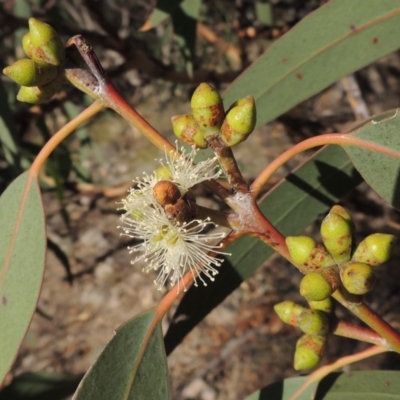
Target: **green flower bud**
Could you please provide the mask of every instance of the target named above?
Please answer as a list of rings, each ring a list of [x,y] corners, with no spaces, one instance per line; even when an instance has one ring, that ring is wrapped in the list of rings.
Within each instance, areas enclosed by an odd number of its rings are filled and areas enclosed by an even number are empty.
[[[294,370],[306,370],[314,368],[317,366],[321,359],[325,349],[327,340],[326,336],[308,335],[303,335],[297,342],[294,357]]]
[[[372,266],[377,266],[385,262],[390,258],[393,245],[396,239],[394,235],[380,233],[376,233],[370,235],[361,242],[358,246],[353,255],[352,260],[368,264]]]
[[[221,137],[226,144],[230,147],[232,147],[246,140],[247,138],[254,129],[256,122],[256,108],[253,96],[248,96],[237,101],[229,110],[221,126]]]
[[[376,280],[375,275],[373,269],[370,265],[364,263],[356,262],[351,261],[343,265],[343,269],[341,271],[341,277],[343,285],[349,293],[357,295],[363,295],[371,290]]]
[[[52,81],[57,77],[58,69],[55,67],[50,65],[46,66],[42,66],[35,64],[32,60],[28,59],[22,59],[15,62],[14,64],[3,69],[3,73],[8,76],[17,83],[22,86],[32,87],[35,86],[42,86],[47,84]]]
[[[352,230],[351,223],[340,215],[331,211],[324,219],[321,224],[321,234],[323,242],[326,248],[337,263],[349,261],[351,256],[352,242]]]
[[[309,305],[312,309],[327,313],[328,314],[330,314],[333,310],[334,302],[333,304],[333,299],[330,297],[329,297],[324,300],[320,301],[312,301],[308,300],[308,303]]]
[[[165,166],[164,165],[159,167],[155,170],[155,176],[157,179],[158,180],[169,180],[172,178],[171,171],[170,167],[168,166],[169,165]]]
[[[58,66],[65,58],[65,48],[57,32],[49,25],[34,18],[29,18],[29,25],[31,45],[31,57],[34,61],[43,62]]]
[[[332,293],[332,288],[330,284],[320,273],[316,272],[310,272],[305,275],[302,279],[300,283],[300,294],[308,300],[315,301],[320,301],[324,300],[329,297]]]
[[[294,262],[300,265],[308,267],[310,270],[328,266],[333,265],[334,261],[327,251],[312,238],[307,236],[289,236],[286,238],[286,242],[290,255]]]
[[[32,46],[30,34],[29,32],[25,34],[22,39],[22,46],[25,53],[29,58],[32,58]]]
[[[211,138],[219,135],[220,128],[224,117],[224,110],[222,100],[220,94],[213,87],[206,83],[201,83],[194,92],[191,99],[191,106],[194,119],[200,128],[204,133],[205,138]]]
[[[17,100],[33,104],[39,104],[43,103],[47,101],[57,93],[62,83],[58,80],[55,80],[44,86],[27,87],[23,86],[22,85],[17,95]]]
[[[198,148],[203,149],[207,148],[207,143],[204,138],[204,134],[196,122],[192,115],[178,115],[172,117],[171,121],[174,133],[177,138],[183,142],[190,145],[194,145]]]
[[[329,322],[327,317],[324,313],[314,310],[304,310],[299,316],[297,321],[297,325],[301,330],[303,332],[309,335],[326,335],[329,330]]]
[[[350,223],[352,223],[352,218],[345,208],[339,205],[335,205],[330,209],[330,213],[339,215],[349,222]]]
[[[315,310],[305,309],[298,317],[298,322],[297,326],[306,334],[315,335],[326,335],[329,330],[329,322],[327,316],[323,313]]]
[[[306,308],[302,306],[291,301],[285,301],[274,305],[274,309],[280,319],[287,324],[294,326],[297,326],[298,317]]]

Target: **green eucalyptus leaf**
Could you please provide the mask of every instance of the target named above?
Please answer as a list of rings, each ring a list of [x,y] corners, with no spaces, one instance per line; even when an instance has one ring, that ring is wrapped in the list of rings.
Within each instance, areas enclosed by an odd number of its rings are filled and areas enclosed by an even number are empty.
[[[174,30],[174,34],[185,64],[185,69],[189,75],[193,75],[193,64],[197,34],[197,25],[201,4],[201,0],[186,0],[181,3],[179,7],[176,8],[172,14],[172,19]]]
[[[362,141],[375,144],[391,151],[397,154],[397,158],[383,153],[355,146],[343,146],[356,168],[371,187],[388,202],[398,209],[400,208],[400,116],[397,110],[392,116],[382,120],[377,119],[362,127],[356,131],[348,134],[349,137],[358,139]]]
[[[328,375],[319,382],[315,382],[306,389],[296,400],[355,400],[400,399],[400,371],[357,371],[346,373],[333,373]],[[246,398],[246,400],[290,400],[295,393],[306,381],[308,377],[297,377],[295,378],[290,378],[272,384]]]
[[[24,338],[36,306],[37,300],[40,292],[44,269],[46,245],[45,222],[38,182],[35,178],[30,176],[28,171],[16,179],[6,190],[0,198],[0,227],[1,233],[0,252],[0,383],[13,363],[21,343]]]
[[[349,1],[332,0],[306,17],[268,49],[261,57],[242,73],[226,91],[224,97],[224,103],[227,108],[238,99],[252,94],[255,98],[258,112],[258,126],[272,120],[302,101],[319,92],[341,78],[400,48],[400,2],[396,0],[353,0]]]
[[[44,372],[37,373],[25,373],[13,379],[12,383],[3,389],[0,393],[0,400],[62,400],[73,394],[81,379],[81,376],[67,375],[62,375]]]
[[[155,321],[156,313],[153,309],[130,320],[116,330],[116,334],[106,346],[95,363],[86,374],[72,400],[149,400],[168,400],[170,396],[167,364],[160,323]]]

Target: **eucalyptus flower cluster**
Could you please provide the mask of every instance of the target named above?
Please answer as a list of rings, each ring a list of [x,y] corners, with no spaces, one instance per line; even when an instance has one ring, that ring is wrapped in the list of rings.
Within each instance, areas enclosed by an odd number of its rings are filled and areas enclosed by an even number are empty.
[[[128,196],[122,200],[122,208],[124,212],[121,217],[123,231],[125,235],[139,240],[141,242],[129,248],[129,252],[136,255],[131,263],[144,262],[144,272],[158,271],[158,275],[154,282],[160,290],[168,281],[171,286],[177,284],[180,291],[180,282],[187,270],[192,273],[196,286],[198,278],[205,286],[206,282],[201,274],[213,281],[222,260],[213,256],[217,254],[225,254],[219,251],[220,246],[212,243],[220,240],[226,235],[222,232],[212,233],[203,231],[216,226],[209,218],[203,219],[197,218],[196,203],[190,189],[195,185],[204,181],[218,178],[221,174],[221,170],[216,167],[216,159],[213,158],[194,164],[194,159],[197,153],[197,149],[193,146],[188,154],[183,147],[179,156],[177,151],[165,152],[165,159],[159,160],[161,166],[151,174],[144,174],[141,179],[137,178],[135,187],[130,190]]]

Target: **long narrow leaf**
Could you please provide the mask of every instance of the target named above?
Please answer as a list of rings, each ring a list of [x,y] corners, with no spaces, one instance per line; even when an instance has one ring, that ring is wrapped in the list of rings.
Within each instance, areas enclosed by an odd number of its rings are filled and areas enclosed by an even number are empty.
[[[25,335],[35,309],[40,290],[43,277],[45,258],[46,241],[44,215],[40,195],[40,191],[37,180],[25,172],[16,179],[7,189],[0,198],[0,340],[0,383],[14,361],[21,342]]]
[[[397,158],[381,152],[366,149],[354,146],[345,146],[344,148],[357,169],[372,188],[388,202],[400,210],[400,116],[396,110],[394,115],[380,121],[374,120],[367,125],[348,135],[360,140],[380,146],[388,150],[392,153],[397,153]]]
[[[359,372],[341,373],[332,373],[317,383],[312,384],[297,400],[306,400],[310,399],[319,400],[366,400],[387,399],[400,400],[400,373],[397,371],[357,371]],[[283,380],[272,384],[246,398],[246,400],[289,400],[305,381],[308,377],[298,377]]]
[[[400,3],[396,0],[332,0],[308,16],[277,41],[230,86],[224,96],[224,102],[227,107],[240,98],[252,94],[255,98],[258,111],[258,126],[271,121],[297,104],[324,89],[339,79],[400,48]]]
[[[117,330],[115,335],[105,348],[95,363],[84,377],[72,400],[149,400],[169,400],[169,384],[166,358],[160,324],[154,322],[156,314],[153,309],[130,320]]]

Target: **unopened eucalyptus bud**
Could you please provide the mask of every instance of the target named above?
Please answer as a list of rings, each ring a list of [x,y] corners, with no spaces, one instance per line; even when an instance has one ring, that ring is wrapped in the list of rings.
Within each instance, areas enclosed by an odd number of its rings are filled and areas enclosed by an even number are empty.
[[[181,198],[181,194],[179,189],[174,183],[167,180],[160,180],[154,185],[153,190],[153,195],[156,201],[163,207],[169,204],[174,204]]]
[[[323,242],[326,248],[337,263],[342,263],[350,260],[351,256],[352,242],[352,235],[353,235],[351,223],[342,216],[331,211],[324,219],[321,224],[321,234]]]
[[[306,334],[315,335],[326,335],[329,330],[329,322],[327,316],[323,313],[316,310],[306,309],[299,315],[298,319],[298,323],[297,325],[302,332]]]
[[[343,285],[348,292],[357,295],[361,295],[365,294],[371,290],[375,283],[376,278],[373,269],[370,265],[364,263],[351,261],[343,265],[343,269],[341,271],[341,277]]]
[[[221,139],[230,147],[234,146],[244,141],[253,132],[256,122],[256,108],[253,96],[248,96],[237,101],[229,110],[221,126]]]
[[[35,64],[32,60],[28,59],[22,59],[15,62],[14,64],[3,69],[3,73],[20,85],[29,87],[38,86],[42,86],[47,84],[52,81],[57,77],[58,69],[52,65],[43,66]]]
[[[204,132],[202,131],[192,115],[176,115],[171,118],[172,127],[175,135],[178,139],[187,144],[192,146],[193,145],[198,148],[203,149],[207,148],[207,143],[204,138]]]
[[[201,83],[194,92],[191,99],[191,106],[194,119],[203,132],[206,139],[218,136],[223,119],[225,114],[221,97],[218,91],[208,84],[206,83]]]
[[[306,236],[289,236],[286,238],[286,242],[290,255],[294,262],[300,265],[308,267],[310,270],[317,269],[321,267],[325,267],[334,264],[332,257],[328,253],[323,246],[319,245],[313,238]]]
[[[65,48],[57,32],[49,25],[34,18],[29,18],[29,26],[31,46],[29,52],[31,53],[31,57],[34,61],[43,62],[58,66],[65,58]]]
[[[58,91],[62,83],[57,79],[43,86],[39,86],[31,87],[21,86],[21,87],[17,95],[17,100],[33,104],[40,104],[45,102],[51,99]]]
[[[394,235],[380,233],[376,233],[370,235],[363,240],[358,246],[353,255],[352,260],[368,264],[372,266],[377,266],[385,262],[390,258],[392,250],[393,245],[396,239]]]
[[[167,165],[162,165],[155,170],[155,176],[157,179],[158,180],[170,180],[172,177],[171,170],[169,166]]]
[[[291,301],[288,300],[283,302],[279,303],[274,306],[274,309],[280,319],[287,324],[297,327],[298,317],[306,308],[302,306]]]
[[[22,39],[22,46],[25,53],[29,58],[32,58],[32,46],[30,33],[29,32],[25,34]]]
[[[320,301],[324,300],[329,297],[332,293],[332,288],[330,284],[320,273],[316,272],[310,272],[305,275],[302,279],[300,283],[300,294],[308,300],[315,301]]]
[[[330,213],[336,214],[341,216],[342,217],[350,223],[352,223],[352,218],[345,208],[339,205],[335,205],[330,209]]]
[[[296,342],[296,348],[294,356],[294,370],[305,370],[312,369],[316,367],[320,361],[323,355],[326,345],[327,340],[326,336],[322,335],[304,335]]]
[[[310,307],[312,309],[327,313],[328,314],[332,312],[334,304],[333,301],[332,297],[329,297],[324,300],[320,301],[312,301],[308,300],[308,303]]]

